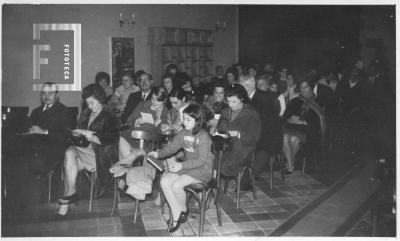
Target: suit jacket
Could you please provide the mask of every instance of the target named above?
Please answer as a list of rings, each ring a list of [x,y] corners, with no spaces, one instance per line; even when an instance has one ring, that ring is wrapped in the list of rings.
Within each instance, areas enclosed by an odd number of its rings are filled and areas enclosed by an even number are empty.
[[[119,157],[118,153],[119,149],[119,133],[120,123],[117,117],[113,113],[106,110],[105,111],[104,106],[102,110],[88,127],[89,117],[90,119],[91,110],[88,108],[82,111],[78,124],[80,129],[87,129],[95,132],[95,134],[100,140],[101,144],[92,143],[92,146],[95,153],[96,161],[96,168],[99,178],[99,182],[101,186],[108,186],[112,178],[109,169],[113,163],[119,162]]]
[[[334,99],[334,93],[332,89],[332,88],[323,84],[317,83],[317,97],[316,101],[323,110],[326,110],[327,108],[331,108],[334,102],[333,97]]]
[[[261,125],[262,127],[260,140],[258,146],[268,148],[271,143],[279,137],[280,133],[280,121],[279,117],[280,107],[279,103],[276,98],[272,93],[266,92],[256,89],[255,93],[249,103],[256,111],[259,115],[261,120]]]
[[[345,80],[341,82],[341,83],[338,87],[338,94],[341,99],[342,97],[343,103],[343,112],[345,113],[349,113],[356,109],[357,109],[361,108],[365,106],[368,99],[367,96],[368,92],[367,91],[366,85],[360,80],[354,85],[356,86],[350,87],[350,85],[349,80]]]
[[[140,91],[138,92],[137,92],[130,94],[126,103],[126,105],[123,112],[121,116],[121,121],[122,123],[126,123],[127,119],[131,114],[133,111],[141,101],[145,101],[142,99],[142,92]],[[152,96],[152,92],[150,92],[146,97],[146,99],[144,100],[151,100]]]
[[[63,104],[58,101],[52,105],[50,109],[43,111],[44,105],[38,107],[32,111],[30,118],[30,124],[39,126],[43,129],[48,130],[48,137],[54,142],[62,143],[67,146],[67,136],[68,132],[65,130],[74,128],[73,124],[74,122],[73,115],[69,109]]]

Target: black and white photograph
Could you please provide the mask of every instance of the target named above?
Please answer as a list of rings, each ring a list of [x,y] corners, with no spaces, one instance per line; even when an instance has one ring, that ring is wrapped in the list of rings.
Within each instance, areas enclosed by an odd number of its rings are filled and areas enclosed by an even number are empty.
[[[261,238],[282,237],[397,237],[396,132],[396,1],[370,2],[236,2],[166,2],[152,3],[128,1],[74,1],[68,2],[6,1],[1,4],[1,117],[1,238],[52,237],[246,237]]]

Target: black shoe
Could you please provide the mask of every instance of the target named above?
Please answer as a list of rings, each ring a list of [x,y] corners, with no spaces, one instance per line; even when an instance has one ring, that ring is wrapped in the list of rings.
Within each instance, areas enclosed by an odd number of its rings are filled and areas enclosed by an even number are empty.
[[[96,200],[104,196],[104,195],[107,191],[107,188],[103,187],[105,186],[100,186],[99,189],[98,188],[96,195],[95,193],[94,199],[96,199]]]
[[[177,223],[174,225],[173,224],[169,230],[170,233],[172,233],[178,230],[181,224],[187,221],[188,211],[188,209],[186,212],[182,211],[178,219],[178,221],[173,221],[173,223]]]
[[[283,172],[284,175],[290,175],[294,172],[287,170],[289,169],[284,169]]]
[[[77,193],[75,191],[75,193],[69,196],[65,196],[59,199],[58,202],[61,205],[67,205],[73,203],[76,205],[78,205],[79,199],[79,197]]]

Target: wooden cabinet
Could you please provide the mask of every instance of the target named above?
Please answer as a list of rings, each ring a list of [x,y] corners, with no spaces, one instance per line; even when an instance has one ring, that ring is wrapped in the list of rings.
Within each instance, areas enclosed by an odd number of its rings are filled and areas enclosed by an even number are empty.
[[[151,71],[155,84],[161,83],[161,78],[165,71],[166,67],[170,64],[176,64],[181,72],[185,72],[193,78],[197,78],[201,81],[212,77],[213,61],[213,31],[211,30],[188,29],[165,27],[154,27],[149,29],[149,43],[151,55]]]

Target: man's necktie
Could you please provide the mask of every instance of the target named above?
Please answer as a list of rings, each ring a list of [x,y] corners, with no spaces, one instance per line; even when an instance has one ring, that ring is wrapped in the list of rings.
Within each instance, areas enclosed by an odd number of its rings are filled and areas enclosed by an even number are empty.
[[[43,110],[43,112],[49,110],[49,106],[47,105],[46,104]]]
[[[142,94],[142,99],[144,102],[146,95],[146,94]]]

